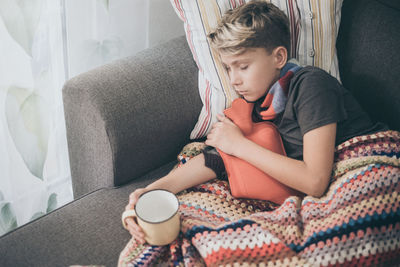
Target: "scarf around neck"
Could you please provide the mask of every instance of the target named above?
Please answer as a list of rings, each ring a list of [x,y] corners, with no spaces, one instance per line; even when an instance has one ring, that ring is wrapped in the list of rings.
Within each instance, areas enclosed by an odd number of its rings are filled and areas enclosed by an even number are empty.
[[[278,114],[284,111],[286,105],[288,94],[289,86],[290,82],[293,77],[295,73],[301,69],[301,67],[297,61],[293,59],[290,59],[281,70],[279,79],[274,83],[268,91],[265,98],[261,98],[255,102],[254,110],[257,117],[262,120],[272,120],[276,118]]]

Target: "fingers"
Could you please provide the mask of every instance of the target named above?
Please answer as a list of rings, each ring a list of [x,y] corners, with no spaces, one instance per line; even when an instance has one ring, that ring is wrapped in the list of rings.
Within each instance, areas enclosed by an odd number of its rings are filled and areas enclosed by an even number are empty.
[[[214,147],[214,142],[213,144],[212,139],[207,138],[205,142],[205,143],[207,146],[211,146]]]
[[[141,228],[137,223],[134,217],[129,217],[125,219],[126,225],[129,232],[135,239],[138,243],[143,244],[145,243],[144,234]],[[129,203],[126,205],[125,210],[133,210],[138,199],[146,190],[145,188],[140,188],[138,189],[137,189],[129,195]]]
[[[146,190],[143,188],[138,188],[140,189],[136,189],[134,192],[129,195],[129,203],[126,209],[134,209],[134,207],[137,201],[141,194],[143,194]]]
[[[133,193],[132,192],[129,196],[129,204],[134,204],[136,203],[139,196],[139,192],[137,191],[140,189],[135,190]]]
[[[219,121],[213,124],[211,129],[209,133],[205,142],[206,145],[215,147],[215,146],[217,143],[218,136],[220,135],[223,127],[224,122],[222,120],[226,119],[225,118],[223,115],[219,115],[219,113],[217,116]]]
[[[232,120],[225,116],[220,114],[217,114],[217,118],[220,122],[225,123],[231,124],[235,125]]]
[[[232,124],[234,125],[232,121],[228,118],[223,115],[219,114],[217,114],[217,117],[219,121],[213,124],[211,129],[208,135],[207,136],[208,139],[212,139],[220,135],[223,135],[223,133],[225,130],[225,125],[228,124]],[[206,144],[208,145],[207,142]]]
[[[217,135],[218,137],[218,129],[219,127],[215,125],[214,124],[213,128],[212,128],[207,136],[207,139],[205,140],[205,144],[209,146],[215,146],[215,140]]]
[[[126,220],[127,228],[130,234],[135,238],[138,243],[143,244],[145,243],[144,234],[142,230],[139,225],[137,225],[136,221],[131,217],[127,217]]]

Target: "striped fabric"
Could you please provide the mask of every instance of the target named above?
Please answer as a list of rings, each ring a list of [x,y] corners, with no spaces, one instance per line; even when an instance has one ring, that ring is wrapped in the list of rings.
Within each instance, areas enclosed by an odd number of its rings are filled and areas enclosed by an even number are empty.
[[[368,135],[355,137],[336,147],[335,162],[331,183],[325,195],[319,198],[308,196],[302,199],[294,196],[288,198],[279,207],[267,201],[233,198],[226,181],[214,180],[183,192],[179,195],[181,219],[181,236],[169,246],[157,247],[136,244],[134,238],[130,241],[120,255],[119,266],[346,266],[400,266],[400,131],[386,131]]]
[[[187,40],[199,70],[199,91],[203,106],[198,121],[191,134],[192,139],[200,138],[207,135],[213,123],[217,121],[216,116],[231,105],[232,101],[238,97],[236,93],[229,83],[227,75],[219,59],[210,48],[206,36],[217,24],[223,14],[228,10],[241,5],[251,0],[170,0],[176,12],[184,23]],[[343,0],[265,0],[273,3],[287,14],[289,18],[292,42],[291,55],[297,59],[301,65],[312,65],[320,67],[339,79],[339,75],[335,45],[340,19],[340,13]]]

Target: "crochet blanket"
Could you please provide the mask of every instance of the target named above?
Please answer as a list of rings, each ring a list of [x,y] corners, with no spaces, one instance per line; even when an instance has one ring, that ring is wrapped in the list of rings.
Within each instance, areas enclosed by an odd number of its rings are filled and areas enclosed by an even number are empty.
[[[279,207],[266,201],[232,198],[226,181],[214,180],[186,191],[179,194],[181,221],[181,234],[171,245],[160,247],[136,244],[134,239],[130,240],[120,255],[119,266],[156,266],[160,265],[173,266],[218,266],[222,265],[239,266],[245,265],[304,266],[392,266],[400,263],[400,186],[398,182],[400,177],[400,133],[396,131],[386,131],[371,135],[356,137],[341,144],[336,148],[335,163],[330,186],[322,198],[316,198],[308,196],[302,199],[298,197],[290,197]],[[179,155],[182,162],[201,151],[197,147]]]

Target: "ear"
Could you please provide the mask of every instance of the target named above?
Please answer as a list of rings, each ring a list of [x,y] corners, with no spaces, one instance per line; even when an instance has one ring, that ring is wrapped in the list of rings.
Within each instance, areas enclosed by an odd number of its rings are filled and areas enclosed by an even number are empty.
[[[275,62],[276,68],[281,69],[283,68],[287,61],[287,57],[288,55],[287,50],[286,48],[282,46],[277,46],[273,51],[274,58]]]

